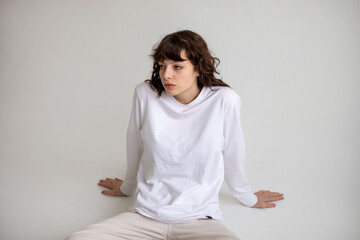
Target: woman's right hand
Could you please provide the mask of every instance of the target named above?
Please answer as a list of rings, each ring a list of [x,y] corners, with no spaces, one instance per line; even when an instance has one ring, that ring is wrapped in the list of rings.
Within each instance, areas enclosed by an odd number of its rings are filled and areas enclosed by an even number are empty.
[[[101,179],[97,185],[105,187],[111,190],[103,190],[101,193],[105,195],[118,196],[128,196],[121,192],[120,188],[123,183],[123,180],[116,178],[114,179],[110,178],[103,179]]]
[[[274,192],[272,192],[268,190],[262,190],[255,193],[253,193],[257,196],[258,200],[257,203],[252,207],[255,208],[272,208],[276,206],[274,203],[270,203],[274,201],[283,200],[284,198],[284,197],[282,193]]]

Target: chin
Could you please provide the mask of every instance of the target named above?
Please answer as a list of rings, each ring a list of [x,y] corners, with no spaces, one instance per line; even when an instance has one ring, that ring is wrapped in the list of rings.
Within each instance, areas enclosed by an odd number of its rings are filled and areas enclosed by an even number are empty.
[[[173,96],[177,95],[175,91],[167,89],[165,89],[166,93],[169,95]]]

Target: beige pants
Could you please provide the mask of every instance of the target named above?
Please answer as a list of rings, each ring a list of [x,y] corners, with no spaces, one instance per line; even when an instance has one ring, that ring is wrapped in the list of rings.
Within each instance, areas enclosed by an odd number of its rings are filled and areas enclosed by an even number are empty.
[[[169,224],[160,222],[150,218],[145,217],[137,213],[129,212],[125,212],[96,224],[91,225],[80,231],[72,234],[65,240],[118,240],[127,239],[131,240],[140,239],[157,239],[170,240],[181,239],[196,240],[200,239],[207,240],[222,240],[239,239],[235,234],[228,229],[219,221],[211,219],[200,219],[189,223],[175,224]]]

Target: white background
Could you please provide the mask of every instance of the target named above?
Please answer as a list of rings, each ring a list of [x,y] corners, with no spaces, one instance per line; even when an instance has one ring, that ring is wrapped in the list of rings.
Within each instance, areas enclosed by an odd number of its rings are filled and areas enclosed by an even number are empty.
[[[150,77],[151,61],[149,55],[154,44],[167,34],[178,30],[189,29],[197,32],[204,37],[215,56],[221,59],[220,69],[223,80],[234,88],[242,99],[242,121],[247,147],[247,175],[254,190],[267,189],[283,192],[286,198],[273,209],[254,209],[243,206],[232,197],[225,186],[220,195],[225,224],[245,240],[275,239],[279,240],[334,239],[360,240],[360,190],[359,186],[360,154],[360,1],[300,1],[278,0],[242,1],[170,0],[79,1],[1,0],[0,5],[0,218],[0,240],[61,240],[70,233],[126,210],[132,200],[101,195],[98,179],[108,177],[123,177],[126,170],[125,134],[135,85]]]

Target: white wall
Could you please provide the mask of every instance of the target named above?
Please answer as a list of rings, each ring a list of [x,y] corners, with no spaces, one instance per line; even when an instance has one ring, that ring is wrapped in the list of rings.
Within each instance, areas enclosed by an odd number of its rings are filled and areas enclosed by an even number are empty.
[[[246,139],[248,160],[247,173],[254,190],[269,189],[284,192],[286,199],[275,208],[265,210],[246,208],[230,196],[226,186],[221,193],[221,206],[226,224],[241,237],[248,240],[273,239],[281,240],[326,239],[359,239],[360,206],[359,170],[360,110],[360,2],[347,0],[329,1],[300,1],[276,0],[270,1],[142,0],[107,1],[83,0],[79,1],[1,0],[0,5],[0,235],[1,240],[59,240],[76,230],[126,210],[131,200],[100,195],[101,188],[97,186],[98,179],[106,177],[123,177],[126,169],[125,137],[134,86],[150,76],[151,62],[149,55],[154,44],[168,33],[182,29],[191,29],[202,35],[221,62],[220,69],[223,79],[239,93],[242,99],[242,121]]]

